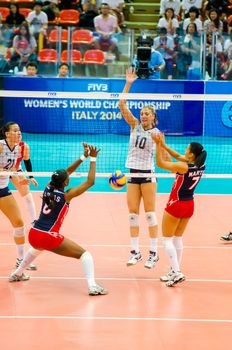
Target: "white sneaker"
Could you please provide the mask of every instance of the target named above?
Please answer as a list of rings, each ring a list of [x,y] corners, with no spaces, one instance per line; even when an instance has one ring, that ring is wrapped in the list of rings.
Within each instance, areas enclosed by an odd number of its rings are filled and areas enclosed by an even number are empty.
[[[101,286],[96,284],[97,285],[89,287],[88,294],[92,296],[99,295],[107,295],[108,293],[108,292],[105,288]]]
[[[13,273],[9,276],[9,282],[13,282],[26,281],[30,279],[30,276],[23,273],[21,274],[23,275],[17,275]]]
[[[132,252],[131,250],[131,254],[132,254],[127,263],[127,266],[131,266],[136,264],[138,262],[142,260],[143,258],[140,252],[136,252],[134,249]]]
[[[221,238],[219,239],[226,241],[232,241],[232,232],[228,232],[230,233],[227,235],[221,236]]]
[[[165,275],[160,277],[160,281],[162,282],[166,282],[169,281],[174,273],[174,272],[171,268],[170,271]]]
[[[148,258],[144,266],[144,267],[149,269],[154,268],[156,263],[159,259],[159,257],[156,252],[150,251],[149,257]]]
[[[33,271],[37,270],[37,266],[36,265],[31,263],[31,264],[28,265],[26,269],[26,270],[30,270]],[[23,260],[23,259],[16,258],[18,259],[16,259],[16,263],[15,267],[18,268],[21,263]]]
[[[175,273],[174,272],[171,278],[170,277],[169,281],[166,282],[166,286],[171,287],[178,283],[180,283],[184,281],[185,279],[185,278],[184,274],[179,271]]]

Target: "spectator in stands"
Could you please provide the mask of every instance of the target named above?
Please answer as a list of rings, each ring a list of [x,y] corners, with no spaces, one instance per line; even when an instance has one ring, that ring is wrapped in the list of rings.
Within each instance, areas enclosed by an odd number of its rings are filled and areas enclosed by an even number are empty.
[[[180,57],[178,57],[177,64],[178,71],[181,71],[182,73],[187,72],[187,79],[192,80],[199,80],[201,77],[200,54],[201,49],[200,42],[200,38],[198,33],[196,23],[189,23],[186,29],[186,36],[185,34],[182,44],[180,41]]]
[[[8,49],[9,50],[6,45],[5,42],[2,31],[0,29],[0,73],[4,73],[8,72],[9,68],[7,60]]]
[[[202,14],[204,2],[204,0],[194,0],[196,1],[190,0],[182,0],[182,4],[181,4],[183,15],[184,13],[184,18],[188,18],[189,16],[190,8],[195,7],[193,8],[197,8],[198,12],[198,16],[200,14]]]
[[[9,14],[6,18],[5,24],[6,23],[11,29],[12,27],[15,28],[15,27],[18,28],[25,20],[25,19],[24,15],[19,12],[19,5],[16,3],[10,3],[9,10],[10,8],[10,12]]]
[[[179,16],[180,12],[181,4],[180,5],[180,0],[161,0],[160,5],[160,15],[164,15],[167,8],[171,8],[173,9],[176,16]]]
[[[173,73],[173,66],[174,60],[173,62],[174,46],[174,41],[172,37],[168,36],[167,35],[167,29],[165,28],[160,28],[159,31],[159,36],[157,36],[154,40],[154,49],[160,52],[165,62],[165,68],[167,72],[168,80],[172,79]]]
[[[222,34],[223,24],[219,17],[219,12],[215,9],[211,9],[208,14],[208,19],[205,21],[203,26],[205,31],[208,33],[217,32]]]
[[[215,43],[213,47],[212,42],[212,33],[208,33],[207,35],[206,52],[206,68],[207,76],[212,79],[215,78],[214,75],[214,68],[212,73],[212,64],[211,66],[212,60],[212,55],[214,55],[216,68],[216,76],[219,80],[223,72],[223,68],[225,60],[223,53],[222,45],[219,39],[220,38],[215,38]]]
[[[232,75],[232,32],[230,32],[230,34],[229,38],[225,40],[224,47],[224,53],[226,61],[225,64],[225,71],[221,76],[222,79],[225,80],[231,79]]]
[[[123,12],[125,5],[125,4],[124,0],[106,0],[108,1],[103,1],[101,2],[105,2],[110,6],[111,10],[111,14],[116,16],[117,17],[118,25],[122,30],[125,26],[124,21],[124,16]]]
[[[204,5],[205,7],[206,15],[208,15],[209,11],[212,9],[217,9],[217,11],[221,13],[223,12],[227,13],[227,10],[229,2],[228,0],[207,0]]]
[[[58,0],[55,0],[51,1],[46,5],[42,7],[42,12],[46,13],[48,20],[49,21],[53,21],[57,19],[58,19],[59,15],[59,9],[57,5],[58,4]]]
[[[45,34],[46,34],[47,27],[48,23],[48,19],[47,14],[42,11],[41,12],[42,6],[42,2],[40,1],[36,1],[34,4],[33,11],[29,13],[28,17],[26,19],[30,26],[30,33],[34,35],[37,40],[38,38],[40,33]]]
[[[194,7],[190,7],[188,14],[188,18],[185,19],[183,23],[183,30],[186,35],[186,29],[190,23],[195,23],[197,28],[197,32],[200,33],[202,30],[202,22],[199,17],[199,10],[198,8],[193,6]]]
[[[32,77],[33,77],[37,76],[38,68],[37,64],[34,62],[28,62],[26,66],[26,75]]]
[[[62,63],[59,65],[58,72],[58,77],[61,78],[67,78],[69,75],[69,65],[66,63]]]
[[[81,27],[92,29],[94,28],[94,23],[93,21],[96,16],[99,15],[99,9],[101,4],[101,0],[82,0],[81,3],[83,12],[82,12],[80,16],[80,20],[78,26]]]
[[[160,28],[165,28],[167,29],[167,33],[171,35],[172,36],[176,34],[176,29],[179,28],[179,23],[175,16],[174,11],[172,8],[166,8],[164,15],[164,17],[160,18],[157,27]]]
[[[22,70],[25,65],[29,62],[27,61],[35,61],[36,59],[36,55],[35,53],[37,45],[34,36],[30,34],[28,25],[26,24],[21,24],[20,28],[19,29],[19,34],[14,37],[13,42],[13,47],[14,53],[10,59],[10,63],[11,67],[13,67],[18,66],[19,70]]]
[[[99,35],[95,40],[95,45],[97,49],[101,49],[105,51],[114,52],[117,44],[117,39],[112,35],[117,31],[118,25],[117,18],[114,16],[110,14],[110,8],[108,4],[106,3],[102,3],[100,8],[101,14],[94,18],[94,25],[96,30]]]

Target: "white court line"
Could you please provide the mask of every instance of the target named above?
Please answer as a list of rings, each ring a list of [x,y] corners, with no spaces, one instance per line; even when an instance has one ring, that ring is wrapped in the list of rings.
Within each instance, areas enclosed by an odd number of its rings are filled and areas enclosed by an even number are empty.
[[[147,281],[160,282],[160,278],[130,278],[124,277],[126,278],[120,277],[97,277],[97,280],[114,281],[123,281],[121,282],[128,281],[132,282],[135,281]],[[86,280],[86,278],[84,277],[77,277],[57,276],[34,276],[30,275],[30,279],[34,280]],[[193,282],[214,283],[232,283],[232,280],[228,280],[208,279],[187,279],[187,282]],[[8,279],[9,276],[0,276],[0,280],[3,279]]]
[[[221,319],[211,319],[177,318],[173,318],[151,317],[122,317],[88,316],[61,316],[33,315],[29,316],[17,315],[7,316],[9,315],[0,315],[0,319],[48,319],[69,320],[106,320],[111,321],[109,320],[118,321],[163,321],[168,322],[166,321],[177,322],[183,322],[216,323],[232,323],[232,320],[230,319],[225,320]]]
[[[131,248],[131,246],[130,245],[110,244],[90,244],[80,243],[78,244],[84,247],[89,247],[115,248]],[[224,243],[224,245],[222,246],[184,246],[184,249],[232,249],[232,242],[230,243]],[[14,246],[15,248],[15,244],[13,243],[0,243],[0,246]],[[151,246],[147,245],[140,245],[141,248],[148,248]],[[158,248],[163,248],[163,245],[158,245]],[[29,246],[29,244],[25,244],[25,246]]]

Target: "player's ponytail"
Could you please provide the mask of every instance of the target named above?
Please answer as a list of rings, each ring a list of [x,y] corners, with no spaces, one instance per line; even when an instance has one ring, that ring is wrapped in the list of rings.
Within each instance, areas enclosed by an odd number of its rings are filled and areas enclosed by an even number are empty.
[[[16,122],[12,121],[5,123],[0,129],[0,139],[6,139],[6,132],[9,132],[11,126],[17,124]]]
[[[53,174],[51,178],[51,180],[49,184],[49,191],[46,192],[46,197],[44,192],[43,199],[44,201],[47,205],[49,207],[47,208],[52,210],[55,206],[55,197],[54,190],[57,189],[62,189],[64,186],[64,181],[67,179],[68,175],[66,171],[67,170],[60,169],[62,170],[56,170]]]
[[[199,143],[194,142],[190,143],[190,152],[194,154],[195,155],[195,159],[194,164],[198,167],[202,167],[200,166],[204,165],[207,156],[207,152],[204,149],[202,145]]]

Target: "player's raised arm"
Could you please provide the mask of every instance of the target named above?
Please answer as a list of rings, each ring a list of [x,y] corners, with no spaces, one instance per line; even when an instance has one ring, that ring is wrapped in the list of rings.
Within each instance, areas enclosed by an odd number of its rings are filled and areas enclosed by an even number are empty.
[[[163,149],[167,151],[170,156],[177,160],[182,162],[186,162],[188,161],[185,155],[180,154],[168,146],[165,142],[164,134],[160,133],[159,138],[161,145],[163,148]],[[155,141],[155,140],[152,135],[153,140]]]
[[[80,195],[86,191],[91,187],[93,186],[95,181],[96,167],[96,161],[98,154],[100,150],[95,147],[91,145],[88,145],[90,160],[90,166],[87,178],[87,180],[78,186],[74,188],[69,189],[65,194],[65,198],[67,202],[70,202],[72,198],[76,197]]]
[[[89,145],[88,147],[87,143],[83,142],[82,144],[84,149],[83,155],[77,160],[69,166],[66,170],[69,175],[73,173],[80,165],[89,155]]]
[[[135,118],[131,112],[128,107],[125,99],[121,99],[118,104],[121,112],[126,122],[133,128],[139,123],[137,119]],[[131,67],[126,72],[126,83],[123,90],[123,93],[128,93],[132,84],[137,78],[136,74],[135,69]]]
[[[164,159],[163,157],[163,147],[162,138],[161,134],[157,135],[153,134],[151,134],[151,136],[153,140],[156,144],[156,163],[158,167],[168,170],[175,173],[185,174],[188,170],[188,166],[187,163],[182,161],[178,162],[173,162],[169,160]],[[176,152],[170,148],[165,144],[167,148],[171,150],[173,154],[174,153],[178,153]],[[164,149],[167,150],[165,147]]]

